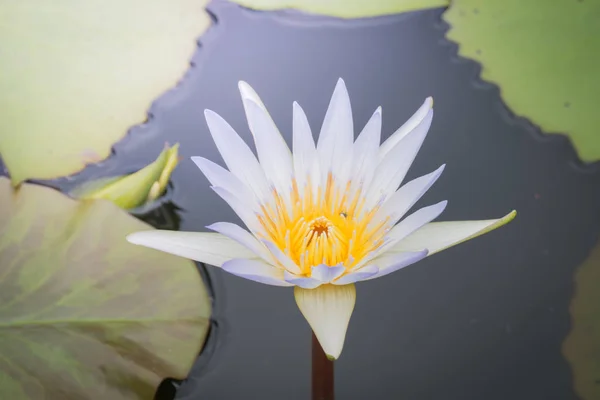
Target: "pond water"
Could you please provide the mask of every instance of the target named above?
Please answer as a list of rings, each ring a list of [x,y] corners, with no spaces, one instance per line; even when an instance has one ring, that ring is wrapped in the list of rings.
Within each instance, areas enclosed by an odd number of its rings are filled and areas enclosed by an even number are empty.
[[[515,221],[495,232],[443,252],[384,278],[357,284],[357,302],[341,358],[335,364],[336,393],[338,399],[484,399],[488,400],[575,399],[572,372],[560,349],[571,327],[569,308],[574,291],[573,275],[596,243],[600,227],[600,169],[580,164],[569,141],[561,135],[545,135],[525,120],[512,115],[501,102],[498,87],[479,81],[480,65],[457,57],[457,46],[443,38],[447,27],[441,20],[441,8],[386,17],[344,21],[292,12],[258,12],[220,1],[208,7],[217,21],[201,39],[190,70],[178,86],[152,104],[148,122],[134,128],[115,148],[114,156],[72,178],[53,182],[64,191],[89,178],[127,172],[153,160],[166,142],[180,142],[183,160],[173,174],[168,210],[148,216],[147,220],[162,228],[197,231],[216,221],[242,222],[215,193],[188,157],[198,155],[222,163],[205,123],[203,109],[212,109],[226,119],[247,141],[251,141],[236,83],[244,79],[257,90],[287,140],[291,144],[292,102],[296,99],[306,111],[313,131],[318,131],[338,76],[344,78],[351,97],[356,127],[362,128],[377,106],[383,106],[383,138],[391,135],[430,94],[435,98],[435,114],[432,127],[407,179],[433,171],[446,162],[445,174],[418,204],[425,205],[447,199],[450,205],[438,220],[495,219],[516,208],[519,213]],[[310,397],[310,328],[296,307],[291,289],[260,285],[209,267],[200,267],[215,296],[214,323],[208,343],[190,375],[177,391],[177,399],[306,399]],[[163,386],[160,398],[169,398],[168,384]]]

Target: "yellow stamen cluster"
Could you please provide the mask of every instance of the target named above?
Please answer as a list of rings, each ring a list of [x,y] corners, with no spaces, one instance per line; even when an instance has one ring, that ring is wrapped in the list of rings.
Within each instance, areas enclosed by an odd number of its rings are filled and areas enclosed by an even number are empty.
[[[301,192],[295,180],[292,181],[291,206],[288,210],[282,197],[277,191],[273,190],[273,201],[260,207],[262,212],[257,217],[266,234],[265,239],[272,242],[298,265],[304,274],[309,276],[312,266],[323,264],[334,266],[342,263],[347,269],[351,268],[370,252],[382,245],[387,226],[387,220],[382,221],[374,226],[370,223],[379,207],[365,210],[365,196],[358,190],[351,192],[351,181],[341,189],[339,185],[335,185],[333,177],[329,174],[324,190],[320,186],[315,194],[309,180]]]

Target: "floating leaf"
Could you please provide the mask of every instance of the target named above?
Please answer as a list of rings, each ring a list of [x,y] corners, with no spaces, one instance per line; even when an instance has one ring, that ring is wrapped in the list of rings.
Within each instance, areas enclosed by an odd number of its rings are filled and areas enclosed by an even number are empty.
[[[563,345],[563,351],[572,368],[575,389],[578,395],[584,400],[595,400],[600,398],[600,386],[598,382],[600,375],[600,364],[599,360],[600,348],[600,292],[599,288],[600,276],[600,241],[588,258],[577,271],[575,278],[575,295],[571,303],[570,309],[572,320],[572,328]]]
[[[49,179],[72,174],[108,156],[112,145],[124,136],[129,127],[143,121],[152,101],[177,83],[189,66],[189,61],[196,47],[196,39],[211,23],[204,9],[207,0],[126,0],[115,2],[100,0],[67,0],[44,2],[34,0],[2,1],[0,16],[0,62],[2,69],[0,76],[0,152],[15,185],[28,178]]]
[[[451,26],[447,37],[459,44],[459,54],[482,63],[482,78],[500,85],[502,98],[514,113],[528,118],[549,133],[565,133],[570,136],[581,158],[586,161],[600,160],[600,137],[598,131],[600,124],[600,113],[596,111],[597,95],[600,91],[600,51],[600,24],[597,19],[600,14],[600,0],[527,0],[453,0],[449,8],[444,14],[444,18]]]
[[[448,6],[450,0],[232,0],[232,1],[249,8],[264,10],[286,9],[289,8],[296,9],[310,13],[326,15],[344,18],[354,18],[378,16],[399,13],[416,10]]]
[[[131,209],[142,205],[147,202],[155,200],[165,191],[171,175],[178,162],[178,152],[179,144],[175,144],[172,148],[167,146],[165,148],[154,162],[134,173],[128,175],[116,177],[104,178],[86,183],[69,193],[74,197],[81,199],[104,199],[109,200],[124,209]]]
[[[0,399],[32,399],[62,400],[77,399],[150,399],[161,380],[166,377],[185,378],[207,335],[210,311],[209,299],[195,265],[190,261],[129,244],[124,238],[128,233],[149,228],[108,201],[101,200],[75,201],[49,188],[26,183],[14,192],[6,178],[0,178]]]

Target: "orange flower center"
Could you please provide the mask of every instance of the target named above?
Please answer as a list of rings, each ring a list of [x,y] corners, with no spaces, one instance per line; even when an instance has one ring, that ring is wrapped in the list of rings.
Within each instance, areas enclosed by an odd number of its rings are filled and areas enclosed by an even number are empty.
[[[348,270],[371,252],[383,244],[384,235],[389,229],[387,218],[376,224],[371,223],[375,214],[379,207],[374,207],[368,210],[364,207],[365,197],[360,190],[355,190],[351,193],[351,181],[342,187],[335,185],[330,173],[324,190],[320,187],[315,194],[310,181],[304,187],[301,194],[295,180],[292,181],[291,205],[286,206],[284,199],[277,191],[273,190],[273,200],[261,206],[262,211],[257,217],[266,234],[263,238],[272,242],[300,267],[304,275],[310,276],[311,267],[323,264],[334,266],[342,263]]]

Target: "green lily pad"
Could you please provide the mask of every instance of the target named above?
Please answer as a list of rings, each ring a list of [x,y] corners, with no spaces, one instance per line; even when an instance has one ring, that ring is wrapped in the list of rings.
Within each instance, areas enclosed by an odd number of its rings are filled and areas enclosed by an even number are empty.
[[[210,19],[203,9],[208,0],[126,0],[115,2],[100,0],[66,0],[47,2],[33,0],[3,1],[0,16],[0,62],[2,69],[0,76],[0,153],[15,185],[29,178],[50,179],[71,174],[107,157],[113,144],[123,137],[130,126],[144,121],[151,101],[176,84],[188,68],[190,59],[196,47],[196,38],[210,26]]]
[[[585,161],[600,160],[600,113],[596,112],[597,95],[600,91],[600,51],[600,24],[597,19],[600,14],[600,0],[526,0],[453,0],[443,17],[452,27],[446,36],[459,44],[459,54],[479,62],[483,65],[481,77],[500,86],[502,98],[514,113],[528,118],[548,133],[564,133],[570,136],[581,158]]]
[[[129,244],[124,237],[131,232],[148,229],[147,225],[133,218],[110,202],[102,200],[75,201],[47,187],[25,184],[13,191],[7,178],[0,178],[0,399],[108,399],[115,400],[152,398],[156,388],[164,377],[185,378],[204,343],[209,324],[210,306],[206,290],[194,264],[190,261]]]
[[[70,195],[79,199],[105,199],[111,201],[120,207],[128,210],[142,205],[156,199],[165,191],[171,175],[178,162],[178,153],[179,143],[171,147],[166,146],[155,161],[138,171],[129,175],[105,178],[99,179],[94,181],[88,182],[73,190]]]
[[[584,400],[595,400],[600,398],[600,386],[598,382],[600,375],[600,292],[597,287],[600,280],[600,241],[588,258],[578,270],[575,276],[575,295],[571,303],[570,310],[572,321],[572,328],[563,345],[563,352],[572,369],[575,391]]]
[[[354,18],[378,16],[399,13],[416,10],[448,6],[450,0],[231,0],[234,2],[246,7],[261,10],[290,9],[296,9],[310,13],[325,15],[343,18]]]

